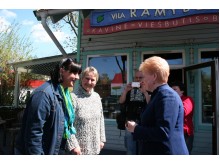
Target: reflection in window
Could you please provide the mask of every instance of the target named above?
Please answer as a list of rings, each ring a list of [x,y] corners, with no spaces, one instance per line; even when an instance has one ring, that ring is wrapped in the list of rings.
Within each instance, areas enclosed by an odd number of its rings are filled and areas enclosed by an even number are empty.
[[[201,77],[202,93],[202,97],[201,95],[202,101],[202,122],[205,123],[212,123],[212,119],[213,105],[212,97],[211,74],[211,68],[207,67],[208,68],[203,68],[201,71]],[[216,59],[219,59],[219,51],[205,51],[201,52],[201,62],[207,62],[212,61]]]
[[[168,64],[171,65],[183,65],[183,59],[182,55],[183,56],[181,52],[179,53],[168,53],[152,54],[144,54],[144,60],[150,57],[155,56],[159,56],[167,60]]]
[[[201,69],[201,77],[202,93],[201,97],[202,99],[202,123],[212,123],[212,105],[213,104],[212,99],[211,81],[211,69],[210,67],[206,67],[206,68]]]
[[[119,111],[119,107],[118,102],[120,96],[123,90],[124,85],[127,83],[127,56],[125,55],[119,56],[121,55],[117,56],[103,56],[95,57],[89,56],[88,59],[88,66],[93,66],[98,70],[99,74],[99,80],[96,85],[95,90],[99,94],[102,99],[103,110],[104,112],[104,117],[110,119],[115,119],[116,116]]]
[[[219,51],[203,51],[205,52],[201,52],[201,62],[206,62],[211,61],[217,59],[219,59]]]

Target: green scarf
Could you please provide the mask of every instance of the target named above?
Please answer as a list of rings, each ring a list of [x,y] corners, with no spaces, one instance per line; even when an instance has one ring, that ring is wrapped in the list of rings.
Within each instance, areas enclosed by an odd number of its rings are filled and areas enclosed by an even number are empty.
[[[59,89],[61,92],[63,96],[65,103],[65,108],[64,113],[65,115],[64,130],[63,138],[67,139],[69,138],[71,134],[76,134],[76,131],[74,127],[73,128],[73,124],[75,117],[75,113],[72,103],[72,98],[70,94],[69,89],[67,88],[64,89],[62,85],[59,85]]]

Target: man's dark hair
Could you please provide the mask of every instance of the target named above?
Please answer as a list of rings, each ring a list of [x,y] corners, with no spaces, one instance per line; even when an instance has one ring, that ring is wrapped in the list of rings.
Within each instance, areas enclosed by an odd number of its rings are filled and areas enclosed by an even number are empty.
[[[55,68],[50,72],[51,80],[52,82],[57,84],[58,83],[62,83],[63,81],[62,76],[60,74],[60,68],[63,68],[65,70],[75,74],[78,73],[79,75],[82,71],[82,68],[80,64],[75,61],[77,60],[70,58],[65,58],[61,60],[59,64],[57,64]]]
[[[184,83],[183,83],[179,81],[174,81],[176,82],[172,82],[170,86],[173,87],[174,86],[178,86],[179,87],[181,91],[185,91],[185,87]]]

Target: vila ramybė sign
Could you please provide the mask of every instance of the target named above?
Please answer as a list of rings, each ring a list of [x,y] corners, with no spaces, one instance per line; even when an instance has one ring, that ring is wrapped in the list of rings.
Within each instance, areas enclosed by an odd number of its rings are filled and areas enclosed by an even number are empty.
[[[97,35],[113,33],[127,30],[144,29],[158,29],[171,28],[189,25],[198,24],[208,24],[219,23],[219,9],[119,9],[117,10],[105,10],[97,11],[95,10],[91,12],[90,18],[84,20],[83,35]]]

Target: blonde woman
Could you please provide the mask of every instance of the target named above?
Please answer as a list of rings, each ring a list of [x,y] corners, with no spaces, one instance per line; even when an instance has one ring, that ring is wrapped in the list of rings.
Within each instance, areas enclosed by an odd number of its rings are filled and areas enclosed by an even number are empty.
[[[128,121],[126,127],[128,131],[133,133],[134,139],[139,141],[141,145],[140,146],[139,154],[158,155],[178,155],[176,154],[184,155],[189,155],[184,138],[183,127],[184,110],[181,99],[178,95],[167,83],[169,75],[169,66],[166,60],[160,57],[154,56],[147,59],[140,65],[139,69],[143,74],[143,78],[142,82],[145,86],[147,91],[152,92],[151,98],[143,113],[141,117],[141,121],[139,125],[133,121]]]
[[[93,90],[98,80],[99,76],[98,71],[93,67],[87,67],[82,73],[81,84],[77,90],[72,94],[73,104],[75,108],[75,119],[74,126],[76,130],[76,134],[71,136],[71,138],[67,140],[67,148],[72,154],[81,155],[95,155],[99,154],[101,150],[104,146],[104,142],[106,142],[103,111],[100,95]]]

